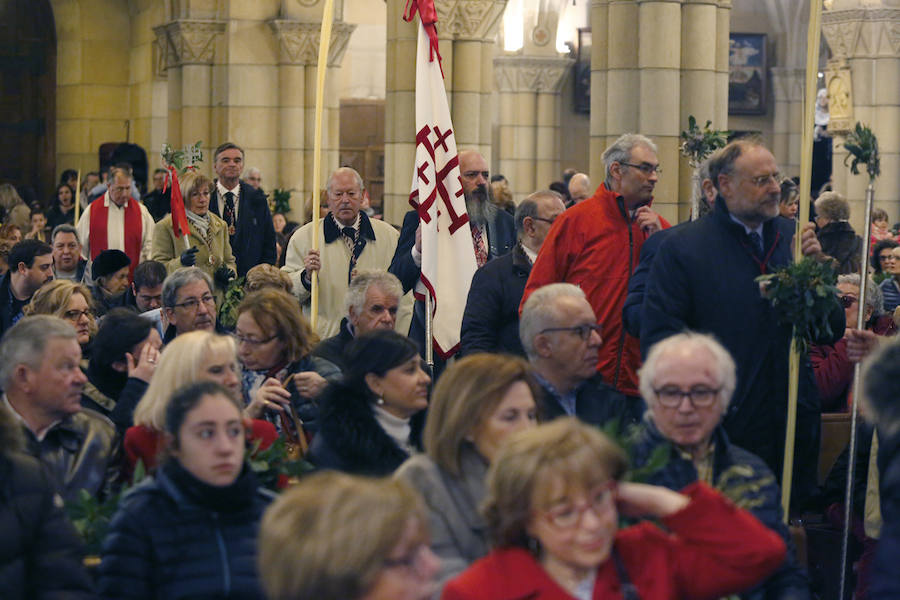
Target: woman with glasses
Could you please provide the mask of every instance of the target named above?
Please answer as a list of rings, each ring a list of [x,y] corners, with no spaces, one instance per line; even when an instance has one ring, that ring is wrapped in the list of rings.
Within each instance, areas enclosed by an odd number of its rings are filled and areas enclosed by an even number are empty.
[[[149,386],[134,411],[134,426],[125,431],[124,446],[127,462],[127,473],[131,472],[139,459],[149,470],[157,465],[159,455],[166,445],[164,436],[167,408],[172,394],[179,388],[189,383],[199,381],[212,381],[225,387],[236,399],[241,395],[240,370],[232,338],[204,331],[195,331],[180,335],[164,347]],[[250,442],[259,441],[261,450],[267,448],[278,437],[275,428],[267,421],[253,420],[248,428],[247,437]]]
[[[405,484],[397,480],[365,478],[330,472],[311,475],[286,492],[267,510],[262,522],[259,543],[260,576],[268,600],[429,600],[434,592],[434,581],[440,562],[429,549],[427,518],[420,498]]]
[[[894,257],[893,250],[900,245],[896,240],[890,239],[884,239],[877,242],[873,245],[871,265],[873,270],[872,278],[876,284],[881,284],[884,280],[893,277],[894,261]]]
[[[537,426],[537,410],[535,399],[540,389],[527,362],[517,357],[493,354],[473,354],[455,363],[444,372],[435,388],[423,437],[425,453],[413,456],[399,468],[395,476],[406,481],[423,496],[428,512],[432,551],[441,559],[440,585],[459,574],[473,562],[488,553],[488,543],[484,521],[477,511],[485,496],[484,480],[487,469],[503,440],[516,431]]]
[[[421,433],[424,410],[428,404],[430,377],[423,369],[417,345],[407,337],[390,330],[376,330],[360,335],[347,346],[344,354],[346,367],[342,381],[329,386],[319,399],[322,409],[319,430],[310,447],[309,461],[320,468],[377,476],[390,475],[412,454],[421,448]]]
[[[30,301],[23,309],[24,315],[49,315],[59,317],[71,324],[76,331],[78,341],[82,348],[82,355],[85,360],[89,357],[91,341],[97,330],[92,294],[85,285],[62,279],[55,279],[43,285],[35,292]]]
[[[274,494],[260,487],[246,459],[246,435],[240,400],[220,384],[206,381],[189,385],[176,391],[167,403],[164,421],[167,457],[155,474],[131,490],[122,500],[104,541],[98,581],[99,597],[107,599],[164,599],[171,600],[209,598],[255,600],[263,597],[256,564],[259,523]]]
[[[678,492],[655,486],[621,482],[628,465],[623,451],[598,430],[573,418],[564,418],[513,435],[502,445],[489,470],[484,511],[494,550],[445,587],[442,598],[449,600],[482,598],[583,599],[617,598],[651,600],[716,598],[744,590],[772,572],[785,558],[785,543],[746,511],[739,509],[705,484],[695,483]],[[661,520],[668,532],[649,522],[618,530],[619,514],[634,517],[642,516]]]
[[[330,381],[340,378],[339,368],[327,361],[309,354],[319,340],[303,315],[295,297],[282,290],[269,287],[249,294],[238,307],[234,338],[242,367],[242,390],[246,416],[271,421],[287,440],[303,445],[298,436],[303,433],[300,429],[315,432],[318,413],[316,400]]]
[[[213,183],[209,178],[195,171],[189,171],[181,178],[180,185],[184,197],[188,226],[188,245],[185,244],[184,238],[175,236],[172,223],[172,214],[167,215],[155,225],[152,248],[152,259],[166,264],[170,273],[181,267],[196,266],[212,277],[215,284],[215,295],[220,302],[231,278],[235,277],[236,265],[230,244],[227,224],[215,214],[209,211],[210,195]]]

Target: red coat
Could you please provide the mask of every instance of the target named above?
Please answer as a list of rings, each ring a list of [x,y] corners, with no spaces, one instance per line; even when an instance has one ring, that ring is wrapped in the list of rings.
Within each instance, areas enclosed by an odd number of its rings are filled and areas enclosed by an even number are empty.
[[[126,460],[126,474],[128,480],[133,472],[138,460],[141,459],[146,470],[156,469],[161,452],[165,445],[165,439],[161,432],[149,428],[141,425],[128,428],[125,433],[123,445],[125,450]],[[247,435],[248,441],[260,440],[260,450],[266,449],[277,439],[278,435],[275,426],[267,421],[253,419],[250,430]]]
[[[779,535],[766,527],[747,511],[738,508],[703,483],[697,482],[682,490],[692,498],[688,507],[662,520],[672,533],[665,533],[655,525],[646,522],[618,531],[615,544],[631,582],[637,587],[641,600],[710,600],[748,589],[772,573],[784,562],[786,547]],[[520,548],[506,548],[493,551],[447,584],[441,596],[442,600],[462,600],[477,599],[508,600],[528,598],[535,600],[572,600],[571,596],[551,578],[527,550]],[[613,560],[608,560],[599,566],[593,594],[594,600],[609,600],[622,598],[619,581]]]
[[[630,277],[637,265],[641,248],[647,236],[619,205],[616,194],[608,190],[604,184],[598,188],[593,197],[569,208],[556,219],[543,243],[528,280],[520,308],[534,290],[551,283],[562,282],[572,283],[583,289],[602,327],[602,344],[599,351],[598,369],[605,381],[624,394],[639,396],[636,371],[641,364],[639,339],[627,334],[623,326],[622,315]],[[669,228],[669,223],[661,218],[663,228]]]

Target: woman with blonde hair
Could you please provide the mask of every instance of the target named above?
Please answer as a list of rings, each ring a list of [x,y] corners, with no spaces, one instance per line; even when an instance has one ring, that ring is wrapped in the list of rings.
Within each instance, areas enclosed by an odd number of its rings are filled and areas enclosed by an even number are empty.
[[[205,331],[195,331],[180,335],[164,347],[147,390],[134,410],[134,425],[125,432],[124,445],[128,466],[133,469],[139,458],[148,469],[156,466],[159,454],[164,446],[165,415],[170,398],[176,389],[194,381],[213,381],[229,389],[236,398],[240,398],[240,374],[233,340],[229,337]],[[277,437],[277,433],[272,425],[266,422],[254,420],[248,432],[248,440],[261,440],[261,448],[267,448]]]
[[[82,348],[83,358],[87,358],[89,345],[93,337],[97,332],[97,327],[92,296],[86,285],[62,279],[57,279],[46,283],[35,292],[30,301],[23,309],[24,315],[49,315],[59,317],[71,324],[77,333],[78,341]]]
[[[184,198],[189,230],[188,238],[189,246],[185,245],[184,237],[175,238],[172,223],[172,214],[167,215],[155,225],[152,247],[152,259],[164,263],[170,273],[181,267],[196,266],[212,277],[215,283],[215,292],[220,304],[229,282],[235,275],[236,265],[230,244],[227,224],[219,217],[209,211],[210,195],[213,184],[209,178],[195,171],[188,171],[181,180],[180,185]]]
[[[303,315],[295,297],[280,289],[268,287],[246,296],[238,307],[234,338],[237,344],[238,356],[243,367],[242,388],[248,417],[270,420],[291,441],[300,442],[295,415],[307,429],[315,430],[318,413],[316,399],[330,381],[340,380],[340,369],[326,360],[311,355],[312,348],[318,343],[318,338]]]
[[[263,587],[269,600],[426,600],[432,596],[439,561],[429,549],[426,517],[420,499],[405,483],[389,479],[373,479],[332,472],[311,475],[286,492],[268,508],[263,518],[260,532],[258,562]]]
[[[485,497],[485,474],[502,441],[509,435],[537,425],[537,408],[535,398],[540,392],[528,363],[521,358],[504,355],[480,353],[467,356],[447,369],[435,387],[423,436],[425,453],[412,456],[398,469],[396,476],[406,481],[423,496],[428,512],[432,551],[440,557],[442,565],[439,581],[441,585],[467,568],[471,563],[487,554],[489,548],[484,521],[477,510]]]
[[[651,600],[718,598],[747,589],[773,572],[784,560],[786,548],[781,538],[746,511],[738,508],[705,484],[698,481],[678,492],[655,486],[621,481],[628,465],[624,452],[596,428],[567,417],[512,435],[499,450],[489,469],[484,513],[494,550],[445,586],[442,598],[449,600],[484,598],[503,600],[518,598],[547,599],[578,598],[637,598]],[[631,517],[648,517],[661,520],[668,532],[648,522],[618,530],[619,512]]]
[[[9,183],[0,184],[0,208],[3,212],[2,221],[6,224],[15,225],[21,232],[28,231],[30,223],[30,210],[13,185]]]

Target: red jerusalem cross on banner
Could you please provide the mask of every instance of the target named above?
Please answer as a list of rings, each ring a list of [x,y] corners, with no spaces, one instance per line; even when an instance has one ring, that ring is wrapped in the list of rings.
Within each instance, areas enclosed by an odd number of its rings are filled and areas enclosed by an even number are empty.
[[[416,76],[416,153],[410,204],[417,209],[421,221],[422,243],[422,257],[420,281],[416,288],[416,297],[422,300],[427,292],[432,297],[433,321],[433,348],[444,359],[458,351],[462,318],[472,277],[476,269],[476,262],[460,176],[456,144],[439,61],[432,61],[431,51],[432,45],[424,24],[419,25]],[[420,15],[424,21],[429,13],[424,8],[425,0],[419,0]]]

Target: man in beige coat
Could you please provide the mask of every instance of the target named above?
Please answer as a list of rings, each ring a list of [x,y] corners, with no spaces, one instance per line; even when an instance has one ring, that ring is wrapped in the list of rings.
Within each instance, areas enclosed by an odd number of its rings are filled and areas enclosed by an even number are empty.
[[[353,273],[358,269],[388,270],[399,236],[397,230],[389,224],[379,220],[370,220],[366,214],[360,211],[364,188],[362,178],[353,168],[342,167],[331,173],[326,186],[329,214],[319,222],[318,250],[313,249],[313,223],[309,223],[298,229],[289,241],[283,270],[290,275],[294,285],[294,292],[304,306],[304,312],[309,317],[310,274],[317,271],[319,288],[317,332],[323,339],[337,334],[344,312],[344,299]]]

